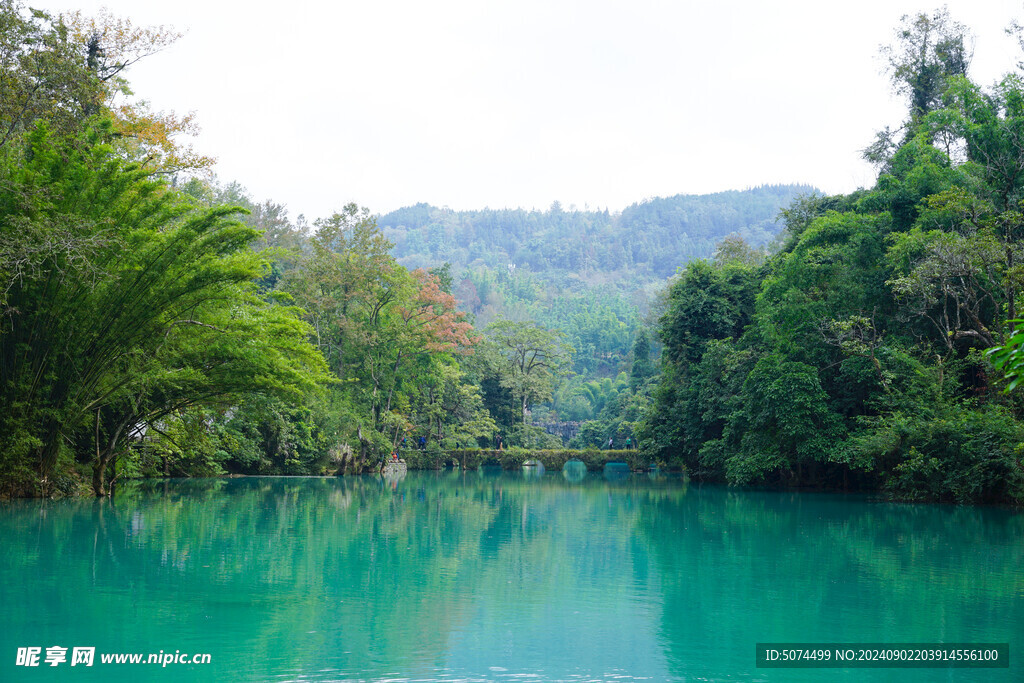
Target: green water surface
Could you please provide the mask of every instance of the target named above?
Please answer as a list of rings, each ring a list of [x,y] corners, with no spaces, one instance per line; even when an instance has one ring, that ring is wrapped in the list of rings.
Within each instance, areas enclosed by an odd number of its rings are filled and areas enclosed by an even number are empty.
[[[611,482],[593,474],[580,481],[531,473],[411,473],[401,481],[363,478],[260,478],[134,482],[121,486],[114,500],[13,501],[0,505],[0,681],[138,681],[336,681],[686,680],[695,681],[1024,680],[1024,513],[998,509],[894,504],[832,494],[744,491],[639,475]],[[759,669],[754,665],[757,642],[1009,642],[1009,670]],[[101,664],[101,653],[160,653],[210,653],[210,664]],[[51,646],[97,648],[93,667],[41,661]],[[42,648],[39,667],[17,666],[17,650],[33,646]]]

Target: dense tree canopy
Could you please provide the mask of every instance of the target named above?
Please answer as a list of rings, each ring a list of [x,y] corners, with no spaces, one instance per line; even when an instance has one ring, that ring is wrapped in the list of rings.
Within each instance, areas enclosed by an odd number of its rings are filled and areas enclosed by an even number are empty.
[[[1021,211],[1020,172],[1024,141],[1016,130],[1024,88],[1015,74],[986,91],[965,78],[970,56],[964,30],[943,12],[906,18],[890,57],[896,92],[907,95],[910,111],[904,139],[892,142],[875,187],[846,196],[804,198],[782,213],[787,227],[778,251],[765,261],[721,258],[690,263],[671,290],[659,327],[665,347],[655,405],[640,428],[643,447],[656,457],[681,460],[694,474],[738,483],[767,482],[882,488],[899,497],[967,501],[1024,501],[1021,407],[1017,397],[1000,392],[1003,380],[983,352],[988,350],[1013,382],[1019,375],[1015,352],[1023,337],[1015,334],[1004,347],[1007,329],[1018,315]]]
[[[1013,73],[988,89],[969,80],[970,36],[943,11],[906,17],[887,56],[893,87],[908,100],[907,118],[897,132],[885,130],[865,152],[880,170],[874,187],[826,197],[805,186],[763,187],[745,191],[647,200],[620,212],[567,209],[456,212],[420,204],[379,218],[354,203],[318,220],[291,219],[282,205],[250,198],[241,186],[193,174],[211,163],[179,140],[193,120],[154,113],[130,95],[128,67],[177,38],[173,30],[139,27],[109,15],[55,17],[0,0],[0,487],[5,494],[108,493],[118,476],[361,473],[415,447],[437,456],[459,447],[562,445],[539,425],[571,428],[578,448],[637,446],[650,462],[685,468],[691,476],[728,482],[873,489],[904,499],[1021,503],[1024,497],[1024,405],[1017,391],[1024,369],[1020,297],[1024,281],[1024,79]]]
[[[119,473],[213,474],[225,471],[299,473],[362,471],[414,433],[455,442],[489,437],[495,426],[459,362],[479,341],[441,276],[399,266],[369,212],[352,205],[309,226],[291,223],[279,205],[252,202],[237,185],[222,187],[195,178],[176,188],[161,178],[168,172],[206,163],[171,138],[188,123],[152,115],[131,100],[124,69],[176,37],[171,31],[141,28],[103,13],[96,21],[76,15],[57,18],[6,1],[0,7],[4,91],[0,115],[0,417],[0,474],[5,492],[46,494],[82,488],[88,479],[97,496],[105,494]]]

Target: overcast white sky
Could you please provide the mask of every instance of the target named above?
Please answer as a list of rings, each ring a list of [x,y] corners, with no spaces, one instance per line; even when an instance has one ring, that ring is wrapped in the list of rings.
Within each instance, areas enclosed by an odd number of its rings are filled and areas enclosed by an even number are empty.
[[[563,205],[617,210],[648,197],[738,189],[769,183],[807,182],[833,194],[872,184],[875,175],[859,154],[880,128],[902,122],[904,106],[891,92],[877,48],[891,41],[900,16],[940,6],[895,0],[860,0],[844,4],[822,0],[625,0],[358,0],[250,0],[160,0],[26,0],[29,5],[53,11],[80,9],[94,15],[102,6],[139,24],[166,24],[188,33],[171,48],[138,64],[128,75],[138,93],[160,110],[196,111],[202,130],[196,149],[218,159],[216,171],[222,181],[238,180],[256,198],[286,203],[292,216],[321,217],[353,200],[379,214],[420,201],[457,209],[549,206],[557,198]],[[1024,19],[1021,0],[956,0],[947,3],[953,18],[969,26],[975,36],[974,78],[987,85],[1015,66],[1020,48],[1002,32],[1012,18]]]

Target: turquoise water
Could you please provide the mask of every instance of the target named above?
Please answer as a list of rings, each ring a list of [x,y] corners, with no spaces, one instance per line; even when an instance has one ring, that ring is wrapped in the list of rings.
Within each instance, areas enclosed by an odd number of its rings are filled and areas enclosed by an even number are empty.
[[[377,478],[262,478],[134,482],[121,487],[115,500],[15,501],[0,505],[0,680],[97,681],[573,680],[727,681],[1024,680],[1024,513],[997,509],[899,505],[831,494],[743,491],[635,474],[616,482],[593,475],[574,483],[558,473],[430,473],[387,482]],[[999,670],[756,669],[755,642],[940,642],[1009,642],[1012,668]],[[101,653],[161,653],[209,653],[210,664],[102,664]],[[73,647],[96,647],[94,667],[70,666]],[[17,666],[17,650],[40,646],[40,667]],[[46,666],[46,647],[68,647],[67,662]]]

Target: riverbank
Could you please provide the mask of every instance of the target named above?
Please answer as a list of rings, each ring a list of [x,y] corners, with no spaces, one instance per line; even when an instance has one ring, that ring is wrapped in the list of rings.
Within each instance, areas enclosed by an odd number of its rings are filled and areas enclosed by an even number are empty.
[[[438,451],[407,449],[399,452],[411,470],[434,470],[453,465],[469,470],[488,465],[500,466],[504,469],[518,469],[528,460],[538,461],[548,470],[559,470],[571,459],[581,460],[589,471],[600,471],[608,462],[626,463],[631,470],[647,470],[658,462],[634,449],[625,450],[567,449],[536,450],[516,448],[504,449],[462,449],[443,452]]]

